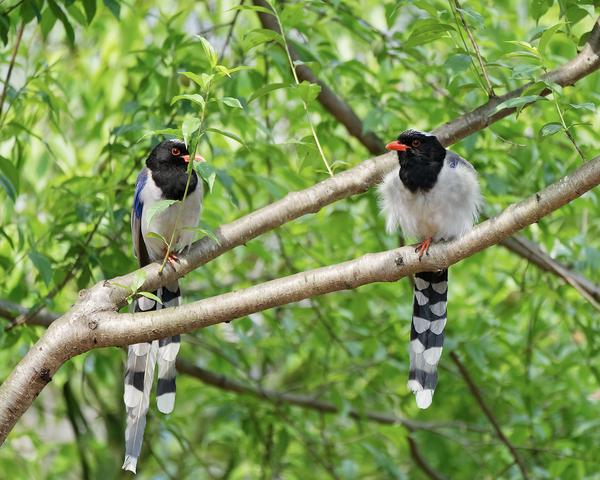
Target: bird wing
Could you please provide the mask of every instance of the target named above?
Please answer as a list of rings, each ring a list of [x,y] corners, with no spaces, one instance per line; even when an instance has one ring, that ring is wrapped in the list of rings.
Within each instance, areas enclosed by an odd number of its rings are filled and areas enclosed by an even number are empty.
[[[146,245],[142,236],[141,225],[144,206],[142,198],[142,192],[146,184],[148,177],[148,170],[145,166],[139,174],[137,178],[131,217],[131,225],[133,246],[135,255],[138,259],[140,266],[144,266],[150,263],[150,261]]]

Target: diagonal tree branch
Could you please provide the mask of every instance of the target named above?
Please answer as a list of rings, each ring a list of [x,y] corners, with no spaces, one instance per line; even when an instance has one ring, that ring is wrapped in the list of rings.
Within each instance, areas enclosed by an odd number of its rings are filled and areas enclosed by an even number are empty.
[[[506,248],[525,258],[544,270],[559,276],[581,293],[584,297],[597,308],[600,301],[600,287],[579,274],[572,272],[558,262],[554,260],[533,243],[521,237],[508,238],[500,243]],[[384,142],[374,134],[368,137],[363,136],[364,129],[362,121],[345,101],[341,99],[304,64],[299,64],[296,69],[299,78],[321,85],[321,93],[317,98],[325,109],[344,125],[350,134],[354,135],[371,153],[380,153],[384,151]],[[581,74],[581,67],[575,64],[587,64],[594,70],[599,68],[600,64],[600,17],[596,23],[591,33],[586,56],[575,60],[555,70],[548,75],[549,79],[562,79],[565,83],[556,82],[564,86],[575,83],[574,78]],[[281,34],[277,23],[270,14],[258,13],[262,26]],[[467,115],[485,111],[491,114],[495,108],[488,108],[499,103],[491,101]],[[476,43],[472,38],[483,71],[488,82],[491,97],[495,97]],[[503,96],[501,101],[519,96],[527,86],[518,89]],[[294,61],[301,60],[296,51],[290,46],[290,55]],[[267,2],[263,0],[254,0],[255,5],[270,8]],[[560,72],[568,67],[573,78],[569,81],[565,72]],[[450,0],[455,2],[461,17],[460,6],[457,0]],[[448,126],[458,123],[454,121],[444,126]],[[547,95],[551,91],[547,90],[541,94]],[[454,143],[455,139],[447,143]],[[466,115],[460,119],[466,119]]]
[[[27,354],[0,388],[0,442],[4,440],[20,416],[24,413],[60,366],[69,358],[94,348],[138,343],[183,333],[237,318],[273,307],[336,291],[355,288],[370,283],[382,281],[393,281],[415,272],[445,268],[498,242],[573,200],[600,183],[600,156],[583,165],[575,171],[527,199],[509,207],[499,215],[480,224],[459,240],[435,245],[430,250],[429,255],[420,260],[412,247],[404,247],[388,251],[368,254],[356,259],[339,264],[299,273],[234,292],[220,295],[185,305],[152,312],[133,314],[118,314],[111,298],[117,289],[107,281],[81,293],[78,301],[69,312],[51,324],[46,333]],[[336,177],[311,188],[323,187]]]
[[[191,330],[304,298],[347,288],[353,288],[374,281],[391,281],[420,270],[437,268],[448,265],[497,242],[571,200],[597,184],[600,176],[599,157],[584,165],[572,175],[545,190],[535,198],[512,207],[496,218],[484,223],[460,241],[434,247],[429,258],[418,264],[410,247],[366,256],[350,262],[296,275],[174,309],[164,309],[154,315],[116,315],[117,309],[124,305],[130,291],[106,281],[80,293],[79,299],[71,310],[53,324],[0,387],[0,442],[4,440],[20,416],[26,411],[60,365],[73,356],[96,347],[134,343]],[[218,229],[216,233],[218,241],[205,238],[195,243],[188,254],[181,257],[179,264],[159,274],[160,265],[155,263],[141,269],[147,277],[141,290],[151,291],[183,275],[227,251],[300,216],[318,211],[324,206],[346,197],[363,192],[376,183],[398,163],[394,154],[386,154],[363,162],[357,166],[305,190],[291,193],[282,199]],[[515,109],[494,110],[501,101],[521,95],[521,88],[487,102],[482,106],[436,129],[435,133],[445,146],[512,113]],[[561,85],[569,85],[600,68],[600,19],[590,34],[588,42],[573,60],[543,77]],[[132,285],[137,271],[113,280],[122,285]]]
[[[339,408],[333,404],[305,394],[289,393],[248,385],[238,381],[195,365],[178,357],[177,362],[177,371],[192,377],[206,384],[222,390],[245,395],[249,395],[275,403],[285,403],[317,411],[323,413],[340,413]],[[348,413],[348,417],[358,420],[366,420],[385,425],[402,425],[411,430],[436,430],[444,428],[456,428],[480,431],[476,426],[457,422],[421,422],[401,417],[391,413],[368,410],[359,410],[351,409]],[[11,321],[19,315],[27,314],[28,309],[18,304],[11,302],[0,300],[0,317]],[[42,312],[34,316],[28,324],[47,327],[55,320],[62,316],[53,312]]]

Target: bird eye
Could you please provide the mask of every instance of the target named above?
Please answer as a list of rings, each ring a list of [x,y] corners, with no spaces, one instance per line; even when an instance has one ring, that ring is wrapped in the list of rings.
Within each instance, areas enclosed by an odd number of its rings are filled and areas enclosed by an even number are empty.
[[[419,139],[413,139],[411,143],[412,147],[416,147],[415,148],[420,146],[421,142]]]
[[[179,151],[181,150],[176,147],[173,147],[171,150],[172,155],[175,156],[179,156],[181,152]]]

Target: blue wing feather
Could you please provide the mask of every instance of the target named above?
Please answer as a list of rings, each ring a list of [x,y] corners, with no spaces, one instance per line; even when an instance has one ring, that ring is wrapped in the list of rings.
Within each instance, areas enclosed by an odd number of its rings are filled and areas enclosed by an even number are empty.
[[[148,178],[148,169],[143,167],[137,178],[132,211],[131,216],[131,224],[134,253],[142,266],[148,262],[146,249],[141,232],[141,223],[144,204],[142,200],[141,195]]]
[[[141,219],[143,208],[143,203],[141,199],[141,193],[145,185],[147,180],[148,174],[147,168],[143,168],[139,175],[137,179],[135,192],[133,209],[137,217]]]

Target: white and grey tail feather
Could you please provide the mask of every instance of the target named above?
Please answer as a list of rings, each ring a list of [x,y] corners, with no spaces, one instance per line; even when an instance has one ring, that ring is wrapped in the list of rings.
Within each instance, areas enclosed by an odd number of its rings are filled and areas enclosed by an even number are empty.
[[[409,352],[410,358],[409,379],[407,385],[410,390],[415,394],[417,406],[424,409],[430,406],[436,385],[438,380],[437,367],[442,352],[447,309],[448,269],[437,272],[420,272],[415,275],[414,299]]]
[[[159,411],[166,414],[172,412],[174,408],[176,389],[176,367],[175,369],[176,358],[180,348],[180,335],[176,335],[159,340],[158,363],[157,404]],[[166,308],[180,305],[181,299],[179,287],[177,280],[175,282],[161,289],[161,298],[163,302],[163,308]]]
[[[175,362],[180,344],[180,337],[176,336],[129,346],[125,379],[124,402],[126,406],[125,459],[122,468],[136,473],[137,463],[141,450],[142,443],[154,374],[155,367],[158,362],[157,406],[162,413],[169,413],[174,409],[175,395]],[[180,294],[178,283],[175,283],[160,289],[156,293],[163,303],[162,308],[180,305]],[[162,307],[155,302],[142,296],[135,303],[135,312],[154,310]]]

